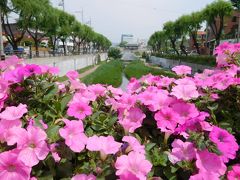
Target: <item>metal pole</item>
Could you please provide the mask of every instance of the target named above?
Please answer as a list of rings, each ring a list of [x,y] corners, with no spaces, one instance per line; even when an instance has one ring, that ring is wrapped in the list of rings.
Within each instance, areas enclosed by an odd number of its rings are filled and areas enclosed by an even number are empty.
[[[0,9],[0,54],[1,60],[5,58],[4,50],[3,43],[3,39],[2,24],[2,16],[1,7]]]

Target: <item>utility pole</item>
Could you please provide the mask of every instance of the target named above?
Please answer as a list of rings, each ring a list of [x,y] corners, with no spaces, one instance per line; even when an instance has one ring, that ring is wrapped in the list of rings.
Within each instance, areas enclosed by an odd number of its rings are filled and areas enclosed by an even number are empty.
[[[2,15],[1,6],[0,9],[0,58],[2,61],[5,57],[3,43],[3,39],[2,24]]]

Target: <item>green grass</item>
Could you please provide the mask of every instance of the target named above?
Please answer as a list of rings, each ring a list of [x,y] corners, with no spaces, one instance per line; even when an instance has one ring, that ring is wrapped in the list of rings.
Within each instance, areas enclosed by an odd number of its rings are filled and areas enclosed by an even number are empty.
[[[140,61],[134,61],[130,63],[126,66],[126,67],[124,71],[125,74],[128,79],[134,77],[138,79],[142,77],[144,75],[150,74],[151,73],[153,75],[162,75],[170,77],[175,77],[176,75],[170,71],[165,70],[161,69],[159,69],[147,66],[142,62]]]
[[[182,60],[184,62],[199,64],[203,65],[212,66],[216,66],[216,58],[214,56],[198,55],[190,56],[178,55],[180,56],[176,55],[169,55],[155,54],[155,56],[164,58],[174,60]]]
[[[122,81],[122,77],[123,65],[121,61],[119,60],[112,60],[111,62],[105,63],[101,65],[92,73],[84,77],[82,80],[85,84],[104,84],[111,85],[115,87],[119,87],[121,85]]]

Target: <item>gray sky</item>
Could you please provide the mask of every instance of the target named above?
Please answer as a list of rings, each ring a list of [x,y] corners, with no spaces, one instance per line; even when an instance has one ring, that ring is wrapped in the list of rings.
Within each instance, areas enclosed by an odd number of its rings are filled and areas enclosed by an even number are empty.
[[[65,0],[65,10],[70,13],[75,15],[78,20],[81,21],[81,13],[75,11],[81,11],[83,8],[84,14],[84,20],[88,22],[91,16],[93,29],[109,38],[113,42],[120,42],[121,34],[133,34],[135,38],[144,39],[148,39],[151,34],[156,31],[162,29],[163,24],[167,21],[176,19],[180,16],[184,14],[188,14],[194,11],[200,10],[210,3],[215,0]],[[51,0],[53,6],[58,6],[58,3],[62,0]]]

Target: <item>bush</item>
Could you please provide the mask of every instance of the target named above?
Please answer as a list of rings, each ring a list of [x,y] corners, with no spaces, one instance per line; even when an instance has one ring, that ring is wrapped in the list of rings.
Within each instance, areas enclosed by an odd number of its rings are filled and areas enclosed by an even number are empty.
[[[132,79],[128,86],[128,92],[123,92],[119,89],[99,84],[87,86],[79,81],[77,72],[71,71],[67,73],[68,81],[63,84],[57,81],[56,68],[34,65],[27,65],[16,57],[1,62],[0,87],[0,179],[8,179],[12,176],[16,179],[108,179],[221,179],[239,179],[239,147],[240,139],[239,135],[240,89],[239,75],[240,55],[239,45],[225,44],[217,49],[217,69],[206,70],[201,74],[197,74],[193,77],[187,76],[189,69],[185,66],[178,66],[174,68],[178,75],[177,79],[150,75],[145,76],[138,80]],[[108,66],[118,66],[121,70],[121,63],[117,61],[111,61]]]
[[[83,78],[82,81],[87,84],[104,84],[113,85],[114,87],[118,87],[121,85],[122,81],[122,74],[123,66],[121,61],[119,60],[112,60],[111,62],[105,63],[101,65],[92,73]]]
[[[120,49],[116,48],[110,48],[108,52],[108,57],[110,58],[117,59],[121,59],[122,55]]]
[[[138,79],[142,77],[144,75],[150,74],[155,75],[162,75],[170,77],[174,77],[177,76],[173,73],[169,71],[162,69],[158,69],[153,67],[149,67],[145,65],[142,61],[134,61],[127,65],[124,71],[125,74],[128,79],[132,79],[130,78],[134,77]]]
[[[175,54],[168,55],[164,54],[166,55],[160,54],[152,54],[155,56],[164,58],[174,60],[178,60],[178,61],[180,60],[184,62],[199,64],[211,66],[216,66],[216,64],[215,57],[213,56],[203,56],[201,55],[197,56],[193,56],[173,55]]]

